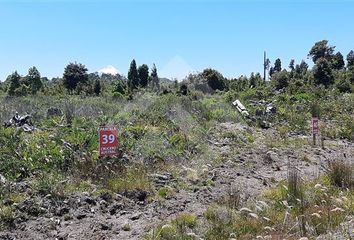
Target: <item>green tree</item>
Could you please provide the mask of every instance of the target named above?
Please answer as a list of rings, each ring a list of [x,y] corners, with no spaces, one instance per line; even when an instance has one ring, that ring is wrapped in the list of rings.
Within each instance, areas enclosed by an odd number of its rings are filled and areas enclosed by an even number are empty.
[[[252,72],[249,79],[249,87],[256,87],[257,85],[257,81],[255,80],[257,80],[254,74],[254,72]]]
[[[274,74],[272,78],[272,81],[274,81],[276,89],[282,89],[288,87],[289,83],[289,76],[287,71],[285,70],[283,70],[283,71],[275,73]]]
[[[345,78],[341,78],[336,85],[337,85],[338,90],[343,93],[351,93],[352,91],[351,85],[349,80]]]
[[[309,66],[304,60],[302,60],[299,67],[300,71],[300,72],[302,75],[306,74],[307,71]]]
[[[41,80],[41,76],[40,73],[35,66],[34,66],[29,69],[28,74],[26,77],[26,81],[28,82],[28,85],[32,94],[36,94],[41,88],[42,90],[43,84]]]
[[[323,41],[316,42],[309,52],[308,56],[312,58],[313,62],[316,63],[318,59],[323,58],[330,62],[332,61],[333,54],[335,47],[336,46],[328,46],[328,41],[326,40],[321,40]]]
[[[187,95],[188,93],[188,88],[186,84],[182,84],[180,87],[180,88],[179,92],[183,95]]]
[[[349,67],[347,71],[346,72],[346,79],[352,84],[354,84],[354,67]]]
[[[274,69],[273,67],[274,71],[275,72],[281,72],[282,70],[281,64],[281,60],[279,58],[277,59],[276,60],[274,64]]]
[[[202,73],[202,76],[206,79],[207,83],[211,89],[215,90],[219,90],[221,91],[225,89],[225,85],[224,78],[222,75],[222,74],[215,70],[210,68],[207,68],[209,69],[205,69]]]
[[[114,92],[120,93],[121,95],[125,95],[127,89],[127,85],[126,82],[121,79],[118,79],[115,85]]]
[[[139,79],[138,74],[137,67],[135,59],[133,59],[130,65],[130,68],[128,74],[128,86],[130,90],[136,89],[139,85]]]
[[[272,77],[275,72],[273,67],[270,67],[269,72],[269,76]]]
[[[354,68],[354,52],[352,49],[348,54],[346,60],[347,58],[347,67],[350,68]]]
[[[101,84],[99,79],[96,79],[94,83],[94,88],[93,90],[96,96],[100,96],[98,95],[100,94],[102,89]]]
[[[289,64],[289,68],[291,71],[292,73],[295,69],[295,60],[293,59],[292,58]]]
[[[63,77],[63,84],[66,89],[71,93],[77,88],[78,84],[81,86],[86,84],[88,80],[88,76],[87,72],[88,70],[83,64],[74,62],[76,63],[70,63],[65,67]]]
[[[249,79],[249,87],[256,87],[262,84],[263,82],[261,75],[258,73],[255,74],[252,72]]]
[[[6,81],[10,82],[9,83],[8,91],[7,91],[10,96],[18,95],[18,90],[19,90],[21,86],[20,82],[21,76],[15,70],[15,72],[8,76]]]
[[[153,65],[150,77],[151,79],[152,85],[152,89],[158,88],[157,89],[159,90],[160,89],[159,78],[157,73],[157,69],[155,64],[153,64]]]
[[[148,84],[149,72],[149,68],[146,64],[142,64],[144,65],[139,66],[138,70],[139,84],[142,87],[146,87]]]
[[[332,64],[333,68],[337,70],[340,70],[344,68],[345,64],[343,55],[339,52],[337,52],[333,57]]]
[[[327,59],[323,58],[318,58],[314,67],[313,72],[315,83],[317,85],[321,85],[321,84],[327,87],[334,83],[334,77],[332,71],[331,65],[329,61]]]

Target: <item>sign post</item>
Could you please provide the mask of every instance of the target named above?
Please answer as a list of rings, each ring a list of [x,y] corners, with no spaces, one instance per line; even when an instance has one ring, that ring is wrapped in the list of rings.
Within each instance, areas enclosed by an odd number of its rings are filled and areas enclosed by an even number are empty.
[[[318,135],[319,131],[319,121],[317,117],[313,117],[312,120],[312,127],[313,141],[313,145],[316,145],[316,136]]]
[[[99,129],[99,153],[101,157],[106,156],[112,156],[117,155],[118,145],[118,141],[117,137],[118,135],[116,127],[101,126]]]

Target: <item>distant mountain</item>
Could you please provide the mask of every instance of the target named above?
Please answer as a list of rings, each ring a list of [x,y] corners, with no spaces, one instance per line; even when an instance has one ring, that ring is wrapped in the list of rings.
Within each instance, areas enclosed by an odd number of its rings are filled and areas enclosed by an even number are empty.
[[[174,83],[174,81],[170,79],[166,78],[159,78],[160,84],[163,84],[168,85]]]
[[[121,75],[120,71],[118,69],[111,65],[109,65],[105,67],[98,71],[99,74],[106,74],[117,75],[117,74]]]
[[[178,81],[182,81],[186,76],[193,72],[194,72],[193,68],[181,57],[177,55],[171,59],[167,64],[167,65],[162,68],[159,72],[159,75],[163,77],[167,77],[174,78],[178,79]]]

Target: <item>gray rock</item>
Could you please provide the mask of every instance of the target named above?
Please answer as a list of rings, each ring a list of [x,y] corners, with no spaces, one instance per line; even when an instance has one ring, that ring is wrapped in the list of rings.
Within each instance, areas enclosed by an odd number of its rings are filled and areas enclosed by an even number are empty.
[[[76,214],[76,218],[80,220],[87,217],[87,214],[82,212],[78,212],[80,213]]]
[[[112,228],[112,224],[104,223],[99,224],[101,225],[101,229],[105,231],[107,230],[111,230]]]
[[[70,234],[63,232],[65,233],[59,233],[56,238],[59,240],[64,240],[68,239],[68,235]]]
[[[47,115],[48,119],[50,117],[58,116],[62,116],[63,114],[62,110],[60,108],[50,107],[52,108],[48,108],[47,111]]]
[[[112,216],[113,215],[116,214],[119,210],[123,209],[123,205],[121,203],[117,203],[110,207],[109,212]]]
[[[55,213],[57,216],[62,216],[68,213],[69,213],[70,209],[66,207],[62,207],[62,208],[57,209]]]
[[[96,205],[96,201],[92,198],[90,197],[86,197],[84,201],[89,204],[92,205]]]
[[[142,213],[137,213],[133,215],[129,218],[134,221],[139,219],[142,215]]]

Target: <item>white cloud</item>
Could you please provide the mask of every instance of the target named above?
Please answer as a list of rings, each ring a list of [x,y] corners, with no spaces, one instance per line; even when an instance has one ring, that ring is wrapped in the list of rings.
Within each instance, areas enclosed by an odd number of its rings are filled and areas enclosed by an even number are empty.
[[[105,67],[98,71],[98,73],[111,74],[113,75],[120,74],[120,71],[118,69],[111,65],[109,65]]]
[[[161,77],[170,78],[168,79],[176,78],[181,81],[182,80],[189,74],[193,72],[194,71],[192,67],[186,63],[186,61],[181,57],[177,55],[171,59],[162,69],[163,70],[159,71],[159,76]]]

